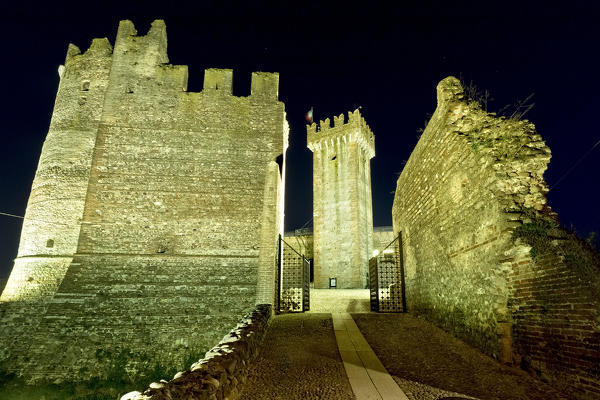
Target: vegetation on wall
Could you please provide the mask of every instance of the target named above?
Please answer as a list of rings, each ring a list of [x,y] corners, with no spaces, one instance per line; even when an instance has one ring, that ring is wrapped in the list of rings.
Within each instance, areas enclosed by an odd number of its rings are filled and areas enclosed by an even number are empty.
[[[598,279],[600,270],[600,254],[593,244],[594,235],[591,235],[592,240],[582,240],[574,230],[562,227],[556,215],[551,212],[549,208],[545,208],[540,212],[536,212],[532,209],[526,209],[522,214],[523,223],[513,231],[512,236],[514,240],[519,239],[531,247],[530,252],[531,257],[534,261],[547,254],[554,252],[559,254],[567,265],[582,274],[585,279],[600,289],[600,279]]]
[[[533,101],[534,93],[532,93],[523,99],[517,99],[514,103],[505,105],[492,114],[518,121],[523,120],[524,116],[536,105]],[[495,100],[489,91],[478,88],[473,81],[466,82],[461,76],[460,82],[466,96],[468,103],[476,103],[484,111],[489,112],[490,106]]]

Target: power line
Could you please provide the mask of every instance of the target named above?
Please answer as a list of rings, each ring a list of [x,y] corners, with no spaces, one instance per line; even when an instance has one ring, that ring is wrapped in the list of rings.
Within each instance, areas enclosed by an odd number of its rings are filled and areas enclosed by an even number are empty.
[[[8,213],[0,212],[0,215],[8,216],[17,218],[21,219],[25,219],[23,218],[25,217],[21,216]]]
[[[594,149],[594,148],[600,144],[600,140],[598,140],[583,156],[579,158],[571,168],[560,178],[558,180],[552,187],[550,187],[549,191],[556,187],[559,183],[577,167]]]
[[[65,223],[59,222],[54,222],[33,218],[28,218],[28,221],[42,222],[43,223],[53,225],[71,226],[72,224]],[[24,220],[25,217],[23,216],[12,214],[10,213],[0,212],[0,215],[2,215],[20,219]]]

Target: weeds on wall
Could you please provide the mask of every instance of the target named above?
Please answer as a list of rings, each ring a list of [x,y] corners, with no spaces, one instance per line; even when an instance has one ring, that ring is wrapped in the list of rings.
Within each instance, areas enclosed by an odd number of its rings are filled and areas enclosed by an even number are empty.
[[[549,207],[539,212],[529,209],[522,213],[523,224],[516,228],[512,234],[513,240],[520,239],[531,247],[530,256],[535,261],[548,254],[557,254],[561,256],[566,265],[577,272],[597,289],[600,290],[600,254],[591,242],[578,237],[574,230],[562,227],[557,217],[549,211]]]
[[[530,251],[530,255],[533,260],[537,260],[541,255],[550,253],[555,250],[555,246],[554,241],[560,237],[557,236],[560,225],[557,220],[546,211],[539,215],[533,209],[527,209],[522,213],[521,217],[524,222],[512,232],[513,239],[521,239],[531,247]]]
[[[498,110],[495,114],[510,119],[519,121],[524,119],[524,117],[528,112],[532,110],[535,105],[533,101],[535,93],[531,93],[524,100],[517,99],[514,103],[505,105]],[[460,78],[460,82],[468,102],[473,102],[479,104],[484,111],[489,112],[491,104],[496,100],[493,98],[488,90],[483,90],[478,88],[473,81],[466,82],[461,76]]]
[[[461,76],[460,82],[463,89],[464,93],[467,98],[469,102],[474,102],[480,105],[483,110],[488,111],[488,103],[492,102],[494,99],[488,90],[481,90],[475,85],[473,81],[469,81],[468,84]]]
[[[0,364],[0,400],[29,400],[33,399],[56,400],[114,400],[131,391],[147,387],[150,383],[172,378],[177,371],[183,369],[173,365],[166,366],[152,359],[146,354],[134,354],[130,349],[122,349],[113,352],[99,349],[95,355],[98,362],[106,365],[101,377],[96,377],[83,381],[65,381],[60,383],[44,382],[30,385],[22,378],[8,371],[7,367]],[[179,362],[185,369],[203,357],[198,352],[187,352]],[[128,366],[134,358],[137,364],[144,365],[144,369],[137,371],[131,370]]]

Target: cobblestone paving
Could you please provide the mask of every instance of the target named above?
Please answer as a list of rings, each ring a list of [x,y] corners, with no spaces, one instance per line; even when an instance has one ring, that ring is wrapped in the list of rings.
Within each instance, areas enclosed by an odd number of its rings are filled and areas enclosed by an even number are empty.
[[[480,399],[455,392],[447,391],[424,384],[404,379],[394,376],[393,378],[400,387],[402,388],[409,400],[476,400],[480,400]]]
[[[420,400],[442,398],[437,395],[432,398],[424,386],[413,383],[418,382],[432,387],[489,400],[550,400],[569,399],[546,384],[534,379],[522,370],[501,365],[477,350],[422,319],[406,314],[353,314],[356,323],[376,354],[389,372],[411,400],[416,399]]]
[[[346,399],[350,400],[354,397],[339,354],[330,314],[291,314],[274,316],[267,333],[260,354],[250,368],[247,380],[240,398],[246,400],[281,399]]]

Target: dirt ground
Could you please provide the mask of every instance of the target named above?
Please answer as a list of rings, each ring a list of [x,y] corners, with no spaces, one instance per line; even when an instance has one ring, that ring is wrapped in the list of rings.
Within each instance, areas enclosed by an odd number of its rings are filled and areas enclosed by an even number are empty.
[[[275,316],[268,330],[259,355],[252,365],[240,399],[249,400],[278,399],[329,399],[352,400],[354,396],[343,366],[339,353],[332,325],[331,314],[320,314],[291,314]]]
[[[403,380],[414,381],[449,391],[457,392],[482,399],[496,400],[548,400],[569,399],[546,384],[535,379],[520,369],[504,366],[470,346],[424,320],[407,314],[370,314],[351,314],[360,330],[390,374],[401,379],[395,379],[399,383]]]

